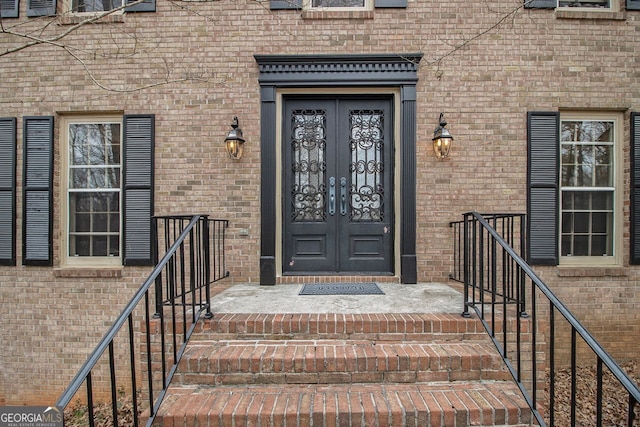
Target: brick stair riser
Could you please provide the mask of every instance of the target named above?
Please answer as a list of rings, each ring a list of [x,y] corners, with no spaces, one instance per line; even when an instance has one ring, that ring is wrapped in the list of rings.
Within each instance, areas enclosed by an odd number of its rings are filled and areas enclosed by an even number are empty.
[[[214,314],[214,318],[198,325],[192,340],[207,339],[222,340],[245,339],[267,339],[272,340],[289,339],[342,339],[388,341],[419,341],[446,340],[453,341],[486,339],[486,334],[479,321],[465,319],[455,314],[428,315],[410,314],[292,314],[285,315],[270,314]]]
[[[531,413],[524,408],[514,386],[508,387],[498,383],[479,385],[392,385],[376,387],[365,385],[293,386],[257,386],[201,388],[185,388],[173,390],[166,402],[164,416],[156,420],[155,426],[193,426],[197,425],[220,426],[245,425],[276,426],[407,426],[426,427],[495,426],[506,425],[513,426],[530,425]]]
[[[333,383],[369,383],[373,382],[398,383],[475,380],[509,380],[511,375],[504,369],[502,361],[489,347],[474,343],[466,344],[446,344],[406,343],[386,344],[362,342],[358,344],[343,342],[334,343],[292,342],[275,343],[234,341],[229,343],[201,342],[189,347],[181,362],[176,381],[183,384],[241,384],[308,383],[312,384]]]

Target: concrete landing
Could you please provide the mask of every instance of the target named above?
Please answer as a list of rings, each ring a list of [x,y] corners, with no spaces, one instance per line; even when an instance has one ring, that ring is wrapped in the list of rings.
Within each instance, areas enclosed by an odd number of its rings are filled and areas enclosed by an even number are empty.
[[[211,307],[213,313],[377,313],[463,313],[463,297],[462,293],[445,284],[439,283],[402,284],[377,282],[378,286],[384,291],[386,295],[298,295],[303,285],[283,284],[272,286],[261,286],[257,284],[236,284],[213,297]]]

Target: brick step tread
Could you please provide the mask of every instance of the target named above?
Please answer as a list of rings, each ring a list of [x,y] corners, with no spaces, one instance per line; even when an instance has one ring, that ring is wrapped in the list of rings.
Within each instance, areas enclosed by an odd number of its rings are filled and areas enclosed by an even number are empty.
[[[194,384],[239,384],[359,382],[411,382],[477,380],[506,380],[511,377],[492,344],[475,342],[435,343],[413,342],[381,343],[369,341],[332,341],[328,340],[310,341],[248,341],[203,341],[190,344],[185,351],[175,381]]]
[[[489,426],[528,425],[531,420],[531,412],[515,384],[508,382],[471,382],[467,383],[391,384],[334,384],[326,386],[311,385],[299,386],[295,385],[273,386],[170,387],[156,419],[155,426],[191,426],[198,425],[219,426],[242,425],[279,426],[422,426]]]
[[[229,313],[214,313],[213,318],[200,322],[191,340],[206,339],[282,339],[301,338],[318,339],[327,338],[338,339],[342,338],[361,339],[394,340],[415,339],[419,340],[440,339],[460,340],[467,339],[486,339],[486,334],[478,318],[464,318],[458,314],[431,313],[427,314],[398,313],[358,314],[341,313],[337,314],[315,313],[285,314]]]

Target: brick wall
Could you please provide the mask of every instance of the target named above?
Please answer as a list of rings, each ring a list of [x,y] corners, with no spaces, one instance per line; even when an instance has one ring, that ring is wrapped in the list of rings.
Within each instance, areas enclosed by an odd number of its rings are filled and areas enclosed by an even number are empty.
[[[85,26],[64,39],[83,63],[55,45],[38,46],[0,57],[0,117],[18,117],[18,184],[22,183],[22,116],[98,112],[151,113],[156,115],[155,213],[159,215],[200,212],[230,220],[227,258],[233,282],[259,282],[260,225],[260,95],[254,54],[423,53],[417,89],[417,227],[418,281],[445,281],[452,267],[451,229],[446,225],[466,211],[526,211],[526,111],[533,110],[585,109],[640,110],[637,34],[640,12],[623,12],[623,20],[559,19],[549,10],[517,10],[521,1],[409,1],[407,9],[380,9],[348,19],[322,14],[303,18],[298,10],[269,11],[267,2],[187,2],[158,0],[156,13],[127,14],[122,21]],[[0,404],[52,403],[149,270],[142,268],[125,268],[97,275],[59,271],[59,244],[54,245],[54,268],[20,266],[0,268],[0,365]],[[635,308],[640,300],[638,269],[629,266],[610,275],[586,268],[568,273],[554,266],[536,269],[617,358],[639,355],[640,316]],[[450,159],[435,160],[430,144],[440,111],[445,111],[455,141]],[[247,141],[242,161],[227,160],[222,143],[233,117],[238,116]],[[56,125],[54,241],[60,238],[59,130]],[[18,187],[17,249],[21,252],[22,202]],[[21,18],[8,21],[37,28],[43,20],[28,19],[21,3]],[[20,41],[0,33],[0,53]],[[628,253],[628,208],[626,204],[624,253]],[[52,25],[45,33],[64,31],[68,26]],[[629,157],[625,149],[624,170],[629,171]],[[248,236],[240,236],[239,229],[248,229]],[[628,123],[624,140],[629,141]]]

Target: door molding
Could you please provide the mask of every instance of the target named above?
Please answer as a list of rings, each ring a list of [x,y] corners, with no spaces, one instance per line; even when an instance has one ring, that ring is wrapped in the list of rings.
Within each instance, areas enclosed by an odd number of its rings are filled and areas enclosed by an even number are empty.
[[[400,281],[408,284],[417,282],[416,237],[416,162],[415,158],[416,130],[416,97],[417,71],[422,53],[409,54],[345,55],[253,55],[259,67],[259,77],[261,100],[261,230],[260,285],[275,285],[277,272],[276,240],[277,218],[277,171],[274,166],[277,160],[277,90],[281,88],[312,87],[394,87],[400,90],[400,139],[397,146],[400,151],[400,211],[396,219],[400,221]]]

